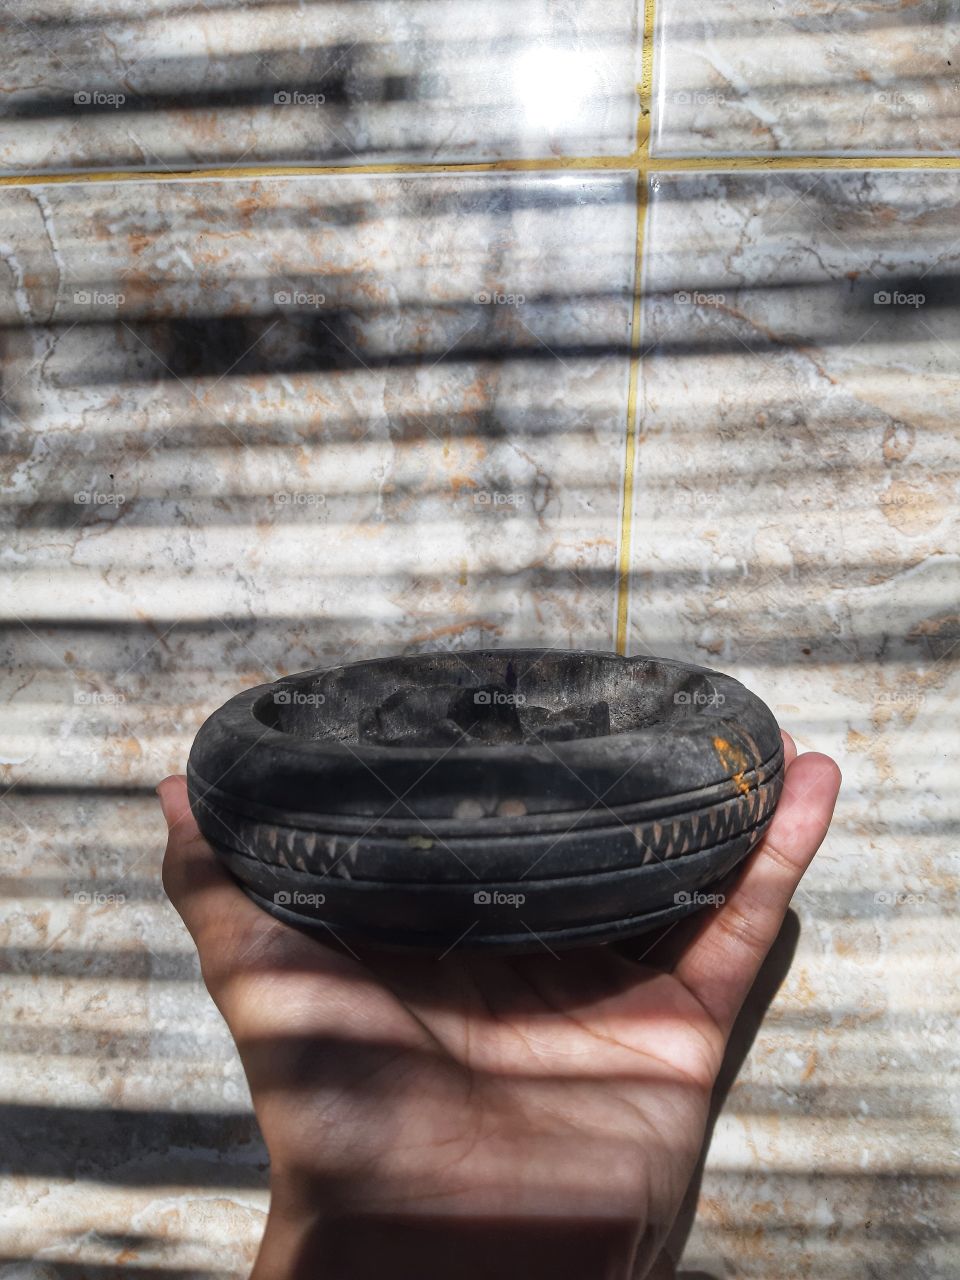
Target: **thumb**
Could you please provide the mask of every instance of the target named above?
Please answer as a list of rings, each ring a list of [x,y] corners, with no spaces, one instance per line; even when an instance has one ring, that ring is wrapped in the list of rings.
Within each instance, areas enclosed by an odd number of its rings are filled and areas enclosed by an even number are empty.
[[[266,917],[243,893],[230,875],[221,865],[198,827],[190,806],[185,777],[179,775],[165,778],[156,789],[168,831],[167,843],[162,870],[163,887],[194,939],[203,962],[211,950],[223,948],[225,940],[245,930],[258,930]]]
[[[201,835],[190,808],[185,779],[182,775],[173,775],[167,777],[157,786],[156,790],[169,833],[184,824],[184,829],[178,833],[178,839],[186,835],[191,839]]]

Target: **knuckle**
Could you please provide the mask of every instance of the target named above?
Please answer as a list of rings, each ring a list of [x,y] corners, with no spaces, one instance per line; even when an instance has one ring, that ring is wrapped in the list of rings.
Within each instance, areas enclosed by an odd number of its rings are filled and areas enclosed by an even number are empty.
[[[757,915],[749,910],[745,910],[734,902],[729,902],[717,917],[717,923],[722,932],[738,945],[747,948],[755,957],[762,958],[768,950],[766,931],[758,920]]]
[[[789,855],[775,845],[769,842],[764,842],[762,849],[763,857],[768,860],[779,869],[785,871],[792,877],[796,877],[798,870],[796,861]]]

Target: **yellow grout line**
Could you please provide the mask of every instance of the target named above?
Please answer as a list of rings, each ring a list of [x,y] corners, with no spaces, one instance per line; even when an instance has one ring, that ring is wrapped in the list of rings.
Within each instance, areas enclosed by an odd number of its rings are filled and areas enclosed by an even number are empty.
[[[626,655],[628,641],[634,490],[637,447],[639,391],[641,356],[642,293],[648,184],[645,170],[648,166],[652,110],[654,69],[655,0],[643,0],[641,55],[641,76],[638,92],[637,146],[634,161],[637,167],[635,260],[630,342],[631,350],[627,405],[616,586],[616,653]]]
[[[445,164],[408,163],[313,166],[307,165],[217,166],[201,169],[167,170],[80,170],[68,173],[35,173],[0,176],[0,188],[91,183],[111,183],[272,178],[310,176],[467,174],[497,172],[546,172],[570,170],[609,170],[623,172],[665,172],[706,171],[717,172],[813,170],[960,170],[960,155],[844,156],[688,156],[684,157],[648,156],[645,142],[633,156],[559,156]]]
[[[655,11],[655,0],[644,0],[643,9],[643,25],[641,47],[641,79],[638,88],[640,108],[637,126],[637,160],[641,160],[649,154],[650,135],[652,115],[654,63]]]
[[[616,624],[616,652],[622,655],[626,653],[628,634],[633,505],[639,410],[639,390],[641,355],[642,290],[648,186],[645,175],[641,171],[637,176],[637,219],[633,303],[631,321],[631,347],[622,499],[620,523],[617,573]]]
[[[835,170],[859,170],[960,169],[960,155],[932,156],[909,155],[858,156],[786,155],[775,154],[768,156],[726,156],[713,158],[708,156],[650,157],[638,167],[654,172],[697,171],[773,171],[818,169]]]
[[[305,176],[324,176],[422,174],[444,173],[457,174],[503,171],[611,170],[630,171],[637,167],[635,156],[593,156],[587,157],[554,156],[457,163],[379,163],[340,165],[307,165],[269,164],[254,166],[214,166],[198,169],[135,170],[80,170],[68,173],[11,175],[0,177],[0,187],[97,182],[142,182],[237,178],[275,178]]]

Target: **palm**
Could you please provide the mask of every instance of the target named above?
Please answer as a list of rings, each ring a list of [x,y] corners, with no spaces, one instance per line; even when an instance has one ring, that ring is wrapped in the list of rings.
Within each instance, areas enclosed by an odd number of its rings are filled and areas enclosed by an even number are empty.
[[[326,1153],[323,1178],[375,1180],[382,1206],[408,1211],[469,1203],[485,1214],[583,1214],[593,1199],[595,1212],[654,1225],[643,1252],[658,1248],[681,1199],[699,1154],[712,1085],[723,1050],[723,1034],[682,982],[600,947],[562,958],[547,953],[515,959],[452,957],[441,966],[435,959],[344,955],[256,913],[257,937],[240,963],[242,987],[232,993],[250,1013],[238,1041],[269,1150],[283,1152],[288,1172],[310,1178],[319,1150]]]

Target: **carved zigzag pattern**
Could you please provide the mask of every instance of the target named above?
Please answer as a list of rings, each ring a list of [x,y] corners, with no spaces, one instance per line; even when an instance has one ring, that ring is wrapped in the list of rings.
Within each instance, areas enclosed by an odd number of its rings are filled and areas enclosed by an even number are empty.
[[[641,824],[633,828],[637,845],[645,851],[644,864],[657,860],[665,860],[711,847],[730,839],[737,833],[761,824],[772,814],[780,787],[775,784],[765,784],[759,788],[707,810],[684,815],[666,823]]]
[[[258,850],[265,849],[265,860],[286,868],[316,874],[331,874],[350,879],[362,852],[362,838],[349,842],[343,837],[250,821],[237,815],[224,816],[208,806],[207,810],[212,824],[211,836],[238,852],[260,861]],[[642,852],[641,865],[670,859],[712,847],[732,838],[735,833],[758,826],[772,815],[780,789],[780,779],[776,778],[745,794],[708,809],[682,815],[671,821],[643,823],[629,827],[638,850]]]

